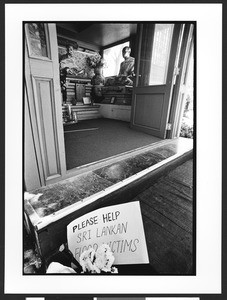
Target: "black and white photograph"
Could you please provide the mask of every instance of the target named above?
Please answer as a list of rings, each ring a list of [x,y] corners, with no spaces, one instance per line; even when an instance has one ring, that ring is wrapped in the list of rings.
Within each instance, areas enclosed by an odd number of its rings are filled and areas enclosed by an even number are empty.
[[[137,23],[85,22],[47,23],[24,23],[25,54],[24,111],[24,207],[25,211],[24,244],[24,274],[71,273],[75,274],[152,275],[196,275],[195,266],[194,209],[196,201],[194,190],[193,153],[194,131],[194,102],[195,38],[196,22]],[[100,95],[95,92],[96,85],[101,89]],[[94,105],[88,107],[89,101],[91,96]]]
[[[7,180],[7,195],[16,205],[6,202],[6,243],[11,251],[16,236],[18,250],[13,261],[10,252],[6,250],[5,279],[5,292],[37,295],[56,294],[57,300],[62,294],[97,295],[133,295],[132,299],[140,294],[149,300],[145,295],[172,293],[221,293],[221,191],[220,187],[221,97],[221,5],[168,5],[168,11],[163,12],[162,7],[150,4],[94,4],[83,4],[34,4],[8,5],[6,10],[7,62],[7,100],[14,91],[22,98],[12,109],[7,101],[6,108],[7,113],[16,110],[19,122],[13,123],[13,114],[8,118],[8,140],[14,131],[13,147],[7,148],[7,170],[15,179]],[[13,45],[18,44],[19,68],[11,61],[10,38],[15,31]],[[129,299],[125,298],[93,298],[98,300]],[[18,171],[12,168],[17,158]],[[46,299],[54,299],[54,296],[42,296]],[[206,157],[210,152],[208,168]],[[213,22],[208,21],[211,11]],[[208,74],[207,60],[212,78]],[[215,94],[216,100],[214,106],[212,100]],[[22,12],[14,18],[16,11]],[[210,43],[210,37],[214,38],[214,43]],[[208,177],[208,169],[213,170]],[[12,232],[12,219],[15,227]],[[214,141],[208,143],[210,136]]]

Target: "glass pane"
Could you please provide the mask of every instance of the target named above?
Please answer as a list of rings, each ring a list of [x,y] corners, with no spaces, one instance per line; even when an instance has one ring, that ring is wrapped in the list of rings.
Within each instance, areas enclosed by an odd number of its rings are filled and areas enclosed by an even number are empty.
[[[140,72],[141,78],[139,84],[140,86],[155,85],[162,85],[166,83],[166,79],[168,68],[169,57],[171,46],[171,44],[174,24],[157,24],[155,25],[149,24],[144,26],[143,32],[142,47],[140,65]]]
[[[46,36],[45,33],[44,24],[42,23],[28,23],[27,25],[29,42],[30,48],[30,54],[31,56],[48,57],[47,50]]]
[[[124,59],[122,55],[122,50],[125,46],[129,46],[129,42],[125,42],[125,43],[109,48],[104,50],[103,55],[103,57],[106,63],[106,67],[103,70],[103,74],[105,77],[118,75],[120,67],[120,64]]]

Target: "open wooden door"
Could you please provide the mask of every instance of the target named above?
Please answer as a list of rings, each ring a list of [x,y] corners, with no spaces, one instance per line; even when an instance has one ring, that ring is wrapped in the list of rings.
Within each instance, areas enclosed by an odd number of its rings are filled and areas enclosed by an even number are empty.
[[[133,128],[163,139],[166,137],[166,132],[171,100],[174,78],[177,73],[176,63],[181,30],[181,24],[156,24],[148,23],[139,25],[139,32],[138,53],[136,69],[136,80],[133,95],[131,121],[131,128]]]
[[[24,84],[25,88],[25,108],[24,112],[25,116],[24,131],[25,139],[24,148],[25,162],[28,162],[27,155],[33,151],[33,166],[29,163],[25,163],[25,187],[27,191],[45,185],[61,180],[66,172],[65,159],[65,152],[63,134],[61,99],[58,58],[58,51],[56,27],[54,23],[49,24],[39,23],[25,23],[25,80]],[[35,180],[26,180],[29,178],[35,178]]]

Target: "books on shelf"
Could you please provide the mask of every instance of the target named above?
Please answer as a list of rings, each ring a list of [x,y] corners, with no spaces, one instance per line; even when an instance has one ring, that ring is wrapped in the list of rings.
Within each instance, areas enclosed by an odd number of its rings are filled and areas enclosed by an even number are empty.
[[[76,101],[74,100],[81,102],[84,96],[85,97],[90,97],[91,95],[92,87],[90,78],[76,77],[72,75],[67,75],[65,79],[66,79],[66,101],[69,102]]]

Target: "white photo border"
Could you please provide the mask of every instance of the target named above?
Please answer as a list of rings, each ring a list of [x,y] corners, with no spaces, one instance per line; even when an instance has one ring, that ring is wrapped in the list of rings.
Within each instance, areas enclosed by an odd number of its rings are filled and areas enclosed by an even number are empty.
[[[188,4],[184,3],[178,4],[90,4],[5,4],[6,68],[6,99],[5,103],[6,123],[5,132],[6,140],[5,204],[5,293],[30,294],[50,293],[61,294],[144,294],[221,293],[221,224],[222,220],[221,207],[221,169],[222,97],[222,4]],[[197,167],[196,172],[197,176],[196,241],[197,250],[196,254],[197,266],[196,276],[115,276],[114,283],[112,276],[95,276],[91,277],[83,276],[43,276],[22,275],[23,262],[22,223],[23,214],[22,197],[23,191],[22,156],[22,106],[23,59],[22,21],[87,21],[197,21],[197,27],[197,93],[197,127]]]

